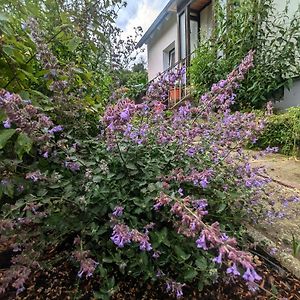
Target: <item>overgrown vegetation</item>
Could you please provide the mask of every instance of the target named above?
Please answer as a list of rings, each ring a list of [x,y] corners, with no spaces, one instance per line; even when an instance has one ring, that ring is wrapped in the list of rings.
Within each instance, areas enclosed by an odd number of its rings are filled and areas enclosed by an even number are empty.
[[[255,65],[241,85],[238,91],[235,105],[236,109],[255,108],[261,108],[267,101],[280,99],[283,87],[291,87],[292,77],[300,75],[300,55],[299,51],[300,31],[300,10],[294,12],[293,18],[288,3],[286,9],[281,12],[277,10],[273,0],[229,0],[225,6],[222,1],[216,1],[215,28],[211,38],[201,43],[192,62],[191,73],[191,79],[196,91],[200,95],[207,91],[213,83],[224,77],[241,59],[250,49],[254,49],[256,53],[255,58]]]
[[[265,118],[266,122],[266,126],[261,135],[258,136],[258,140],[251,146],[254,147],[264,149],[268,147],[278,147],[280,153],[287,155],[294,155],[298,156],[300,153],[300,107],[291,107],[285,112],[270,115]],[[263,113],[258,113],[258,118],[262,117]]]
[[[16,0],[7,2],[2,0],[0,4],[1,13],[0,18],[0,66],[1,70],[0,79],[0,86],[21,95],[23,99],[29,99],[37,104],[51,106],[48,98],[54,96],[51,87],[51,80],[72,80],[72,91],[80,92],[81,103],[87,107],[92,105],[94,109],[98,109],[103,111],[104,105],[114,89],[118,87],[116,78],[118,71],[126,69],[136,56],[135,45],[137,40],[141,34],[141,28],[136,28],[136,37],[130,37],[126,40],[121,39],[121,30],[114,24],[119,10],[126,4],[121,0],[95,1],[50,1],[44,0],[22,1]],[[56,61],[50,61],[49,50],[56,57]],[[43,57],[35,56],[39,52]],[[67,88],[62,91],[68,93]],[[38,20],[38,25],[34,22]]]
[[[78,264],[78,277],[91,277],[94,273],[101,277],[101,289],[94,296],[100,299],[107,299],[115,290],[115,271],[145,280],[160,280],[166,282],[166,291],[178,297],[182,297],[185,284],[197,284],[199,289],[227,273],[233,281],[236,276],[242,276],[252,290],[261,277],[256,273],[252,255],[237,248],[237,241],[242,242],[241,220],[248,214],[256,218],[260,210],[258,199],[265,195],[262,187],[268,182],[257,174],[258,170],[251,170],[248,160],[241,148],[261,130],[261,124],[257,122],[254,114],[228,113],[234,97],[234,90],[252,65],[254,54],[250,52],[240,66],[212,88],[211,92],[204,95],[202,106],[193,109],[188,103],[171,114],[165,112],[165,105],[158,101],[139,104],[127,99],[107,108],[100,124],[101,131],[99,136],[86,135],[80,138],[60,125],[56,125],[42,112],[16,95],[3,90],[0,94],[1,107],[6,118],[0,135],[2,152],[2,171],[5,176],[1,181],[2,203],[1,238],[3,243],[13,240],[11,246],[15,253],[11,268],[5,271],[2,281],[2,293],[12,285],[20,294],[24,289],[30,274],[40,269],[47,269],[53,264],[65,260]],[[50,248],[58,255],[43,260]],[[69,101],[66,105],[76,111],[78,107]],[[65,246],[67,251],[54,250]],[[75,244],[66,246],[70,240]]]
[[[165,284],[166,292],[179,298],[183,296],[185,286],[192,285],[200,289],[220,278],[226,278],[234,283],[238,278],[245,281],[252,292],[256,290],[261,277],[256,271],[256,263],[248,250],[242,222],[256,220],[259,216],[276,217],[278,213],[270,202],[269,212],[263,212],[259,200],[268,195],[264,187],[271,179],[261,176],[262,169],[250,168],[250,159],[242,149],[245,145],[256,138],[263,128],[263,121],[258,121],[253,113],[231,112],[230,108],[235,100],[235,93],[253,65],[254,54],[251,50],[240,64],[202,96],[200,106],[192,107],[188,102],[173,111],[166,111],[164,85],[153,85],[148,95],[149,101],[138,104],[127,98],[108,104],[110,82],[125,66],[112,67],[112,54],[103,53],[101,47],[115,42],[103,33],[113,27],[119,1],[91,2],[76,2],[28,1],[2,5],[0,24],[3,32],[1,51],[6,54],[0,58],[1,78],[0,102],[1,116],[0,143],[0,171],[2,175],[0,186],[0,242],[8,245],[12,257],[9,268],[5,269],[0,279],[0,293],[14,292],[26,294],[27,283],[38,273],[66,261],[78,269],[78,281],[94,276],[99,277],[100,289],[89,293],[96,299],[108,299],[117,289],[117,277],[127,276],[146,281],[159,281]],[[94,31],[100,19],[105,28]],[[116,57],[116,66],[124,60]],[[75,35],[77,28],[81,34]]]

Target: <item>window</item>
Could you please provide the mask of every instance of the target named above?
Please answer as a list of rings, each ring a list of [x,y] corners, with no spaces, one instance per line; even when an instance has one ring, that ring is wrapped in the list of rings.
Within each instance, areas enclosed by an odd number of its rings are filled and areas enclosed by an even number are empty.
[[[172,66],[174,66],[176,62],[175,47],[175,41],[174,41],[166,47],[163,51],[163,70],[166,70]]]
[[[199,32],[199,20],[198,16],[195,16],[191,15],[190,22],[190,50],[192,54],[198,46],[199,42],[199,37],[200,33]]]
[[[180,59],[184,59],[186,56],[186,21],[185,12],[183,12],[179,17],[179,21],[180,39]]]
[[[169,51],[169,67],[171,67],[175,65],[175,60],[176,62],[175,57],[175,48],[173,48],[173,49]]]

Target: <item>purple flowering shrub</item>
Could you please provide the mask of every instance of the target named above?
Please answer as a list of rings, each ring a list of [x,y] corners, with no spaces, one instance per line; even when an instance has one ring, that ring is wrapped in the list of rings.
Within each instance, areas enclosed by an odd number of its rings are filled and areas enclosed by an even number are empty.
[[[180,83],[182,85],[186,84],[186,67],[184,66],[181,67],[177,66],[167,72],[158,75],[157,77],[153,79],[147,89],[145,99],[147,101],[160,101],[164,103],[165,104],[167,104],[169,97],[169,92],[175,85]]]
[[[125,98],[107,108],[101,120],[101,132],[97,137],[75,138],[69,134],[57,139],[47,155],[42,154],[23,179],[31,182],[30,192],[19,194],[14,203],[4,204],[0,228],[2,242],[13,240],[12,249],[14,254],[10,269],[6,270],[1,282],[1,293],[13,286],[20,294],[26,287],[26,280],[36,271],[49,268],[53,264],[67,260],[78,267],[78,277],[83,280],[92,276],[100,276],[101,288],[94,295],[100,299],[107,299],[116,290],[115,281],[116,273],[144,280],[158,280],[165,284],[166,292],[180,298],[188,285],[197,286],[199,290],[217,280],[244,280],[251,290],[256,289],[262,277],[256,272],[254,260],[241,239],[243,222],[255,221],[263,214],[261,200],[266,197],[265,187],[270,180],[264,175],[262,168],[251,168],[249,155],[242,148],[250,141],[254,141],[257,135],[263,128],[263,122],[258,121],[253,113],[231,112],[230,108],[235,98],[234,92],[253,64],[253,52],[249,52],[240,65],[223,80],[213,85],[210,92],[202,96],[199,106],[195,107],[186,102],[176,110],[168,112],[161,98],[140,104]],[[47,132],[53,134],[63,128],[51,126]]]

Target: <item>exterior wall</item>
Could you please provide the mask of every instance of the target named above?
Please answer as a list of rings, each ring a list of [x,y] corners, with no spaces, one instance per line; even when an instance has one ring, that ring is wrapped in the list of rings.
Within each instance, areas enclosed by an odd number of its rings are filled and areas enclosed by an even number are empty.
[[[291,17],[292,17],[298,8],[300,4],[299,0],[291,0],[289,1],[288,12],[288,16]],[[284,11],[284,10],[286,6],[286,0],[274,0],[274,2],[276,9],[280,12]]]
[[[151,80],[164,70],[165,61],[165,57],[164,50],[168,49],[168,48],[173,42],[175,45],[176,58],[178,57],[177,34],[177,18],[175,12],[168,21],[164,25],[161,29],[157,30],[155,35],[153,39],[149,42],[148,47],[148,80]]]
[[[290,90],[286,89],[284,91],[284,96],[282,100],[282,101],[275,103],[275,107],[279,108],[280,109],[287,109],[288,107],[295,106],[300,106],[300,77],[294,79],[293,84]],[[299,0],[290,0],[287,13],[290,18],[292,18],[299,7],[300,3]],[[284,10],[286,6],[286,1],[284,0],[274,0],[275,6],[279,13],[284,11]],[[287,24],[288,26],[288,21]],[[300,60],[299,63],[300,65]]]
[[[290,90],[286,89],[285,88],[284,94],[284,98],[282,101],[278,102],[275,103],[275,107],[281,109],[286,109],[292,106],[300,106],[300,78],[296,78],[298,79],[295,79],[293,85]]]

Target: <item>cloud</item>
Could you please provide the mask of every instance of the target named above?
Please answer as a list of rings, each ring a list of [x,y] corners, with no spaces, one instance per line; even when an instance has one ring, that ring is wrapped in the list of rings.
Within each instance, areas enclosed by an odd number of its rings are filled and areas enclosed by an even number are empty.
[[[121,9],[117,21],[117,25],[125,31],[135,26],[141,26],[145,32],[149,27],[158,15],[163,8],[170,0],[128,0],[126,8]]]
[[[127,1],[127,5],[126,8],[121,9],[121,10],[119,13],[117,21],[117,25],[121,28],[126,28],[126,26],[128,23],[131,17],[136,15],[138,10],[139,2],[140,1],[136,1],[130,0],[131,1]]]
[[[117,20],[117,24],[123,31],[123,37],[130,36],[130,35],[134,36],[134,27],[142,26],[144,34],[159,14],[164,7],[170,0],[128,0],[127,2],[128,4],[126,8],[121,9]],[[141,58],[146,59],[146,55],[144,52]]]

